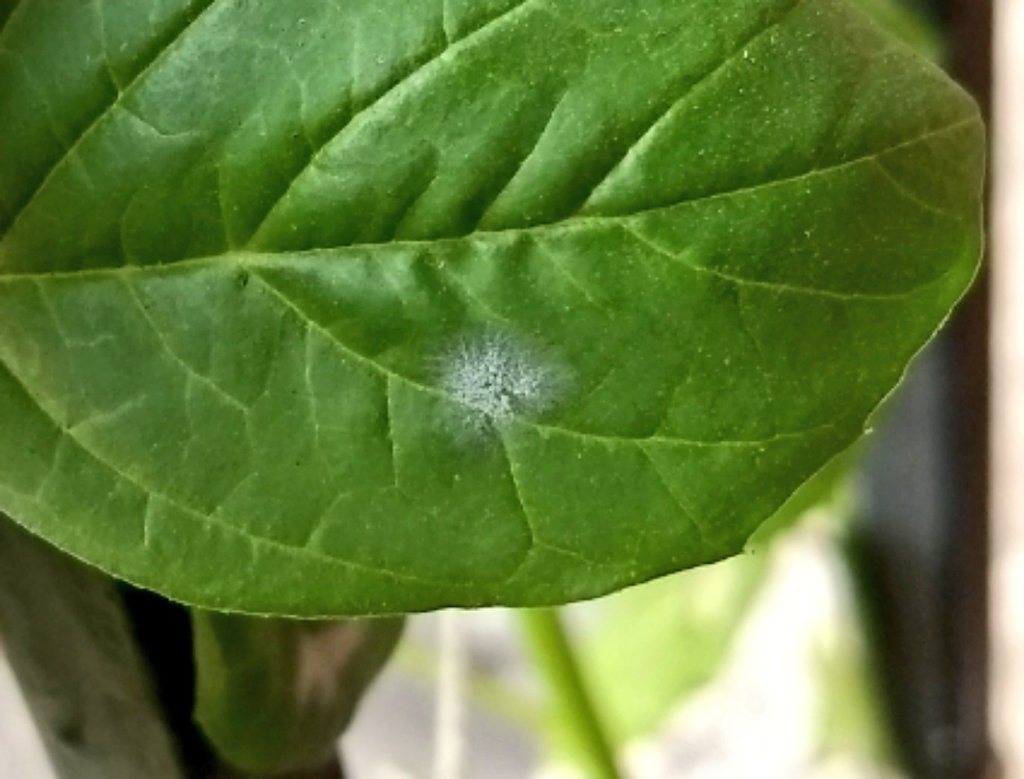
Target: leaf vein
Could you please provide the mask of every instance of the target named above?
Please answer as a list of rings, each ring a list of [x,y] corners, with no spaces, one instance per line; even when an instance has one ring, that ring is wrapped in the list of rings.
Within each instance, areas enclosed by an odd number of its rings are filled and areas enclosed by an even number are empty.
[[[134,266],[111,266],[62,271],[0,273],[0,283],[25,279],[42,279],[69,278],[120,272],[130,273],[156,269],[165,273],[184,272],[193,267],[208,265],[212,262],[233,263],[240,266],[263,263],[282,257],[308,257],[328,254],[335,256],[342,252],[360,252],[429,246],[435,248],[488,238],[496,240],[517,236],[542,235],[562,231],[585,230],[596,224],[631,227],[633,223],[675,209],[690,208],[718,200],[754,195],[771,188],[793,185],[814,178],[843,172],[871,162],[876,158],[924,142],[941,135],[955,132],[969,125],[978,125],[981,120],[972,116],[922,133],[914,137],[857,157],[783,177],[637,210],[625,215],[576,215],[558,221],[528,226],[479,231],[451,237],[396,240],[387,242],[355,243],[336,246],[314,247],[286,252],[232,251],[219,254],[196,256],[169,263]],[[854,293],[831,293],[844,298],[899,299],[914,293],[915,289],[883,296]],[[802,289],[790,286],[788,291],[827,294],[828,290]]]
[[[401,491],[398,474],[398,459],[396,447],[396,440],[394,426],[394,414],[393,405],[394,399],[393,376],[389,374],[385,378],[385,403],[384,407],[385,417],[385,432],[389,447],[389,459],[393,485],[397,490]]]
[[[191,377],[205,386],[226,402],[244,414],[248,414],[250,409],[239,399],[218,384],[211,378],[197,371],[194,367],[178,354],[177,350],[172,347],[165,334],[149,313],[134,284],[127,277],[117,276],[118,280],[122,283],[146,324],[154,334],[163,351]]]
[[[0,365],[22,389],[26,395],[65,438],[75,444],[83,453],[108,470],[125,483],[152,497],[160,500],[200,524],[219,528],[224,531],[241,537],[254,546],[262,545],[292,554],[309,557],[324,563],[364,572],[398,581],[436,586],[445,583],[358,562],[294,546],[263,536],[251,533],[224,520],[209,516],[175,498],[148,485],[143,478],[108,460],[79,437],[72,429],[62,425],[46,406],[13,370],[4,357],[0,354]]]
[[[953,213],[927,202],[907,186],[904,182],[897,178],[883,161],[880,154],[872,160],[884,178],[890,183],[897,193],[909,202],[928,212],[937,214],[945,218],[956,217]]]
[[[471,232],[478,232],[481,226],[487,219],[491,211],[498,202],[503,194],[511,187],[520,173],[540,147],[545,137],[551,128],[556,114],[569,93],[565,91],[553,104],[546,120],[537,134],[535,139],[523,157],[518,161],[507,180],[499,187],[491,197],[489,202],[482,210],[474,228]]]
[[[734,448],[741,449],[762,447],[787,440],[803,438],[829,430],[835,430],[835,425],[830,423],[817,425],[801,430],[781,432],[766,438],[756,439],[695,440],[657,434],[645,436],[622,436],[605,433],[593,433],[534,422],[522,422],[531,426],[543,436],[562,436],[605,444],[621,443],[642,446],[705,448]]]
[[[17,14],[27,3],[23,0],[13,0],[6,9],[6,13],[0,12],[0,41],[2,41],[4,35],[7,31],[10,25],[12,20]]]
[[[759,446],[787,438],[804,436],[832,426],[824,425],[798,431],[781,433],[766,439],[742,439],[696,440],[654,435],[633,437],[583,432],[519,419],[519,424],[532,427],[543,434],[560,434],[588,440],[638,445],[643,444],[705,448],[726,447],[737,447],[741,448]],[[260,273],[252,271],[251,276],[264,286],[279,303],[308,327],[316,328],[344,357],[354,360],[382,376],[391,377],[425,393],[450,401],[450,397],[439,388],[421,382],[391,369],[356,350],[341,340],[323,325],[300,308],[288,295]]]
[[[510,578],[524,565],[538,543],[538,535],[532,514],[526,504],[513,459],[503,433],[498,429],[497,436],[509,473],[510,481],[522,521],[528,537],[527,545],[521,558],[514,568]]]
[[[639,446],[639,450],[649,465],[660,485],[674,505],[678,508],[684,517],[689,521],[696,531],[702,543],[707,547],[717,552],[723,551],[709,540],[707,530],[694,514],[686,507],[670,485],[657,462],[644,446]]]
[[[540,252],[547,258],[552,268],[572,287],[580,294],[589,305],[609,315],[615,315],[613,309],[600,301],[589,288],[574,275],[565,265],[560,255],[556,252],[552,251],[538,240],[535,244]]]
[[[452,43],[445,42],[443,47],[402,75],[394,82],[347,118],[342,126],[318,143],[305,164],[292,174],[282,191],[270,204],[252,232],[248,244],[252,245],[277,208],[288,196],[298,181],[317,161],[326,148],[391,97],[407,89],[417,76],[424,78],[423,74],[438,66],[448,54],[450,58],[489,31],[497,29],[499,25],[506,23],[538,0],[523,0]]]
[[[149,61],[125,83],[124,89],[116,92],[113,100],[101,106],[100,110],[54,162],[49,167],[14,214],[5,229],[5,233],[9,231],[27,211],[52,178],[56,171],[77,152],[81,144],[120,103],[123,97],[155,67],[157,63],[169,55],[185,36],[205,14],[215,7],[220,0],[201,0],[198,12],[189,19],[188,14],[194,10],[190,8],[185,13],[185,24],[171,35],[167,41],[154,53]]]
[[[945,272],[936,279],[930,279],[906,290],[890,293],[842,292],[825,288],[781,282],[768,281],[742,276],[688,261],[683,254],[677,254],[661,246],[627,223],[622,223],[621,227],[625,233],[641,244],[679,265],[689,269],[698,274],[705,274],[719,279],[741,288],[759,288],[785,294],[799,294],[848,302],[856,300],[873,301],[901,300],[913,295],[925,287],[929,286],[945,276]]]
[[[737,60],[741,53],[771,31],[779,27],[802,5],[805,0],[796,0],[774,20],[762,28],[756,30],[722,60],[686,88],[684,92],[645,128],[639,137],[634,140],[609,167],[599,180],[592,186],[577,208],[576,213],[583,211],[595,194],[643,144],[651,142],[655,135],[692,96],[702,85],[710,81],[717,74]]]

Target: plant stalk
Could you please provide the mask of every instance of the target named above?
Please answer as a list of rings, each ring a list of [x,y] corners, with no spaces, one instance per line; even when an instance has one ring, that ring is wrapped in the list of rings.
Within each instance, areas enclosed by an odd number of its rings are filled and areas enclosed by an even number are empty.
[[[558,611],[552,608],[524,609],[520,611],[524,637],[535,664],[543,674],[552,693],[559,716],[571,737],[581,765],[593,779],[622,779],[612,745],[584,681],[578,661],[567,636]]]

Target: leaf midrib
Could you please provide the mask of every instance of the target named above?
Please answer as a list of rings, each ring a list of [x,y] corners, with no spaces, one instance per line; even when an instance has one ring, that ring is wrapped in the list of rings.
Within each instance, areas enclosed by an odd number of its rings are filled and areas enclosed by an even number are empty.
[[[252,232],[247,244],[251,245],[257,239],[263,227],[270,219],[279,205],[287,198],[299,180],[312,166],[330,144],[334,144],[342,134],[370,121],[366,117],[386,102],[391,96],[409,88],[409,84],[419,77],[426,79],[425,74],[448,53],[468,42],[515,14],[522,13],[534,0],[524,0],[443,50],[409,72],[347,119],[342,126],[328,136],[311,154],[306,163],[292,175],[284,189],[268,207]],[[737,59],[741,52],[771,30],[779,26],[807,0],[791,0],[791,4],[783,9],[781,13],[762,27],[754,29],[752,33],[724,57],[694,79],[665,109],[661,114],[652,120],[590,189],[579,206],[573,210],[573,214],[584,208],[592,195],[619,167],[629,154],[702,85]],[[535,151],[535,146],[518,165],[516,173]],[[494,201],[481,214],[481,221]],[[511,178],[502,189],[511,183]]]
[[[190,268],[218,263],[231,263],[240,267],[270,258],[327,255],[337,257],[339,253],[365,252],[377,249],[406,248],[457,245],[479,240],[503,240],[522,235],[541,235],[558,231],[584,230],[607,225],[626,225],[652,215],[677,209],[691,208],[718,201],[759,194],[772,188],[788,186],[819,177],[841,173],[865,164],[873,164],[883,157],[970,126],[982,127],[982,120],[975,114],[968,114],[938,127],[926,130],[915,136],[868,153],[794,174],[639,210],[623,215],[575,215],[556,221],[526,226],[476,230],[462,235],[346,244],[302,249],[273,251],[231,250],[217,254],[188,257],[164,263],[93,266],[81,269],[34,272],[0,272],[0,282],[35,279],[41,281],[53,279],[90,277],[117,272],[147,272],[172,273]],[[846,292],[821,288],[776,284],[780,288],[798,292],[848,299],[882,300],[903,298],[915,292],[919,287],[893,293]],[[729,276],[733,282],[764,285],[770,283],[759,279]],[[918,208],[926,207],[903,189],[903,195]],[[690,265],[696,270],[713,271],[703,266]]]
[[[147,62],[121,87],[111,78],[111,85],[115,91],[114,99],[102,107],[79,134],[49,166],[17,211],[9,217],[2,239],[14,228],[55,174],[76,152],[79,146],[114,109],[120,106],[123,97],[131,92],[134,88],[156,65],[170,54],[181,42],[189,31],[218,4],[221,0],[198,0],[204,4],[196,9],[189,9],[189,13],[195,14],[153,54],[151,59]],[[106,66],[109,76],[109,59]],[[103,57],[106,61],[106,50]]]
[[[190,30],[194,29],[197,23],[220,4],[222,0],[199,0],[206,4],[200,7],[193,17],[156,52],[148,62],[135,73],[123,87],[113,83],[116,93],[112,101],[102,106],[100,110],[74,140],[48,168],[19,209],[9,219],[4,236],[13,229],[51,179],[76,152],[81,143],[121,104],[124,97],[130,94],[145,77],[150,72],[176,48],[180,46]],[[371,109],[389,94],[434,62],[438,61],[455,47],[465,45],[510,16],[537,0],[523,0],[450,44],[424,62],[416,64],[412,70],[401,75],[394,84],[388,86],[379,94],[374,96],[367,105],[350,118],[341,129],[332,134],[332,138],[366,111]],[[274,209],[274,203],[264,218]]]

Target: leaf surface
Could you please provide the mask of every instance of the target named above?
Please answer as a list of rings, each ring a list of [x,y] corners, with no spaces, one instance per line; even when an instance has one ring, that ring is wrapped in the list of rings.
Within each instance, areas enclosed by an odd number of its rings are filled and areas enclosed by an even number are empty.
[[[731,554],[802,483],[861,434],[864,422],[969,285],[980,253],[982,126],[970,98],[841,0],[402,0],[274,3],[267,0],[20,0],[0,32],[0,227],[0,508],[59,547],[133,582],[204,607],[289,615],[394,613],[452,605],[543,604],[587,597]]]

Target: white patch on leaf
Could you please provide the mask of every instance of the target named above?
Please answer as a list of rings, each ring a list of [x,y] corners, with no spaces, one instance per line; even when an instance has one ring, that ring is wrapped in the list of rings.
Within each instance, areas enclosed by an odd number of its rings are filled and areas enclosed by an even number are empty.
[[[548,410],[565,388],[565,373],[539,351],[505,334],[489,333],[462,340],[443,356],[441,363],[441,384],[444,392],[469,412],[471,428],[478,430],[507,422],[518,416],[532,416]]]

